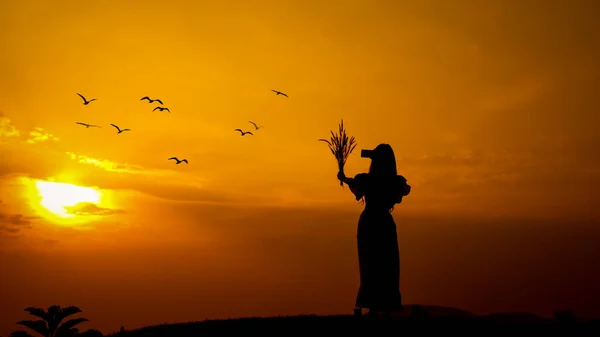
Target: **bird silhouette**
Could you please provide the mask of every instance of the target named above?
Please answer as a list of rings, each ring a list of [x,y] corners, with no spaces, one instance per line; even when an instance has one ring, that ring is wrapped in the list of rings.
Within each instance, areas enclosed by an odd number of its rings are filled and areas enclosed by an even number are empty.
[[[80,122],[76,122],[76,124],[82,125],[86,127],[86,128],[95,127],[99,127],[101,126],[93,125],[89,124]]]
[[[114,127],[118,130],[118,134],[119,134],[126,131],[132,131],[129,129],[123,129],[121,130],[118,126],[114,124],[109,124]]]
[[[76,94],[78,95],[82,98],[84,102],[84,103],[82,104],[87,105],[93,101],[97,100],[98,99],[94,98],[88,101],[84,96],[79,93]]]
[[[172,157],[167,160],[175,160],[176,162],[176,164],[180,164],[181,162],[185,162],[187,165],[188,163],[187,159],[184,159],[180,160],[176,157]]]
[[[238,131],[242,134],[240,135],[243,136],[246,134],[254,135],[253,134],[252,132],[245,132],[240,129],[236,129],[233,131]]]
[[[149,103],[158,102],[159,104],[163,105],[163,102],[159,99],[154,99],[154,100],[149,98],[148,96],[144,96],[144,97],[140,99],[140,101],[143,100],[148,100]]]
[[[158,106],[156,107],[151,111],[155,111],[158,110],[163,111],[165,110],[169,112],[170,114],[170,112],[169,108],[165,108]]]
[[[259,126],[255,123],[251,121],[248,122],[251,123],[255,128],[255,130],[258,130],[264,126]]]
[[[271,90],[277,94],[275,95],[282,95],[288,98],[290,97],[286,94],[282,92],[275,90]]]

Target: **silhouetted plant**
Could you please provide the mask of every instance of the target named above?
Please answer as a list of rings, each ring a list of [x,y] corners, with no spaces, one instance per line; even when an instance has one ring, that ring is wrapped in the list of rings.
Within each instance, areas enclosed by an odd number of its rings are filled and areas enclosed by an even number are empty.
[[[82,312],[80,308],[73,306],[62,308],[58,305],[54,305],[45,310],[41,308],[36,308],[30,307],[25,309],[29,314],[40,318],[40,320],[26,320],[17,322],[17,324],[24,326],[38,333],[44,337],[71,337],[76,335],[80,330],[74,326],[89,320],[85,318],[77,318],[68,320],[63,323],[64,319],[72,315]]]
[[[327,143],[331,152],[335,156],[338,166],[339,172],[344,172],[344,167],[349,155],[350,155],[356,146],[355,137],[348,137],[346,132],[344,128],[343,120],[342,119],[339,125],[339,133],[335,134],[330,130],[331,136],[329,140],[325,139],[319,139],[319,140]],[[340,185],[343,186],[343,182],[344,181],[340,180]]]

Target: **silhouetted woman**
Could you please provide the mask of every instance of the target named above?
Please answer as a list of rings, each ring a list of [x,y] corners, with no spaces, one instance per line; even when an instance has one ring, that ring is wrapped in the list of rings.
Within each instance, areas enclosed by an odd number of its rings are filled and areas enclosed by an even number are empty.
[[[364,196],[365,208],[360,217],[358,225],[357,236],[360,276],[360,287],[357,296],[355,314],[359,313],[361,308],[369,308],[369,314],[376,314],[382,312],[389,315],[393,311],[402,311],[403,309],[399,286],[400,264],[396,225],[391,213],[395,204],[402,203],[402,198],[410,193],[411,188],[407,183],[405,178],[397,173],[395,157],[393,150],[389,144],[380,144],[372,152],[370,156],[372,161],[370,166],[369,173],[361,173],[352,178],[346,178],[343,172],[338,172],[338,178],[348,185],[357,200],[361,200]]]

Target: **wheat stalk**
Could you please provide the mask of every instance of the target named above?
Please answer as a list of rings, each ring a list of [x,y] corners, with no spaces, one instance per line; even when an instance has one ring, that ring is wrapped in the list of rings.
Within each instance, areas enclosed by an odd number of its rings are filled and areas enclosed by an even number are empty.
[[[338,166],[339,171],[343,173],[345,164],[349,156],[355,148],[357,144],[354,137],[348,137],[348,136],[344,127],[343,121],[342,119],[339,125],[339,133],[335,134],[330,130],[331,136],[329,140],[325,139],[319,139],[319,140],[327,143],[331,152],[335,156]],[[340,180],[340,185],[343,186],[343,182],[344,181]]]

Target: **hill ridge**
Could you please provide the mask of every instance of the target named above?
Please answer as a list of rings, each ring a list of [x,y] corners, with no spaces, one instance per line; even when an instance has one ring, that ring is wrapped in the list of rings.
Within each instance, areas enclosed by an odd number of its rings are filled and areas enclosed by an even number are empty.
[[[506,332],[540,332],[557,334],[563,332],[570,335],[578,331],[600,331],[600,320],[593,320],[578,322],[565,322],[526,313],[513,313],[507,312],[477,315],[464,310],[451,307],[430,305],[407,305],[402,313],[387,319],[380,317],[355,317],[351,315],[319,315],[313,314],[261,317],[242,317],[222,319],[210,319],[199,321],[159,324],[107,335],[117,337],[151,337],[234,336],[258,335],[263,336],[302,336],[326,333],[342,336],[367,335],[372,336],[405,334],[409,331],[419,332],[442,329],[446,333],[452,330],[462,333],[470,331],[475,333]]]

